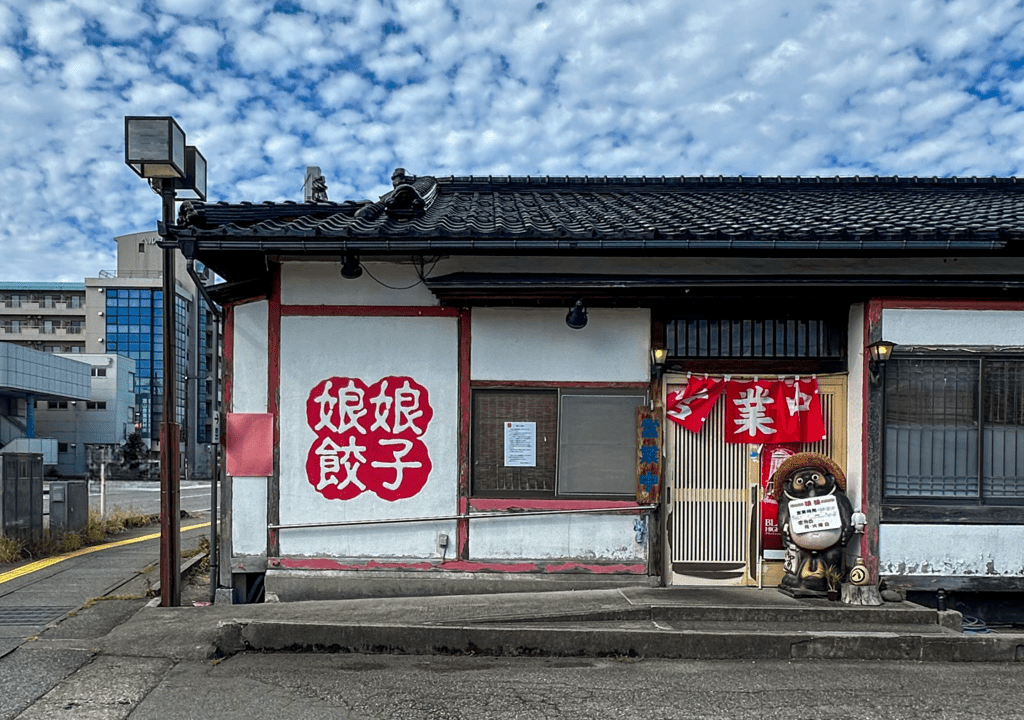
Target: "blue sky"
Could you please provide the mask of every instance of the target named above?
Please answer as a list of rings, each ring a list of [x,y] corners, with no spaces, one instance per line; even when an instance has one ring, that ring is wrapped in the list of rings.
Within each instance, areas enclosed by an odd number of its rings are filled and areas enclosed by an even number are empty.
[[[549,0],[538,2],[478,0],[117,0],[0,0],[0,280],[75,281],[115,267],[113,236],[156,227],[159,199],[123,163],[124,115],[174,115],[208,160],[211,201],[301,200],[304,167],[322,167],[332,200],[375,198],[389,187],[390,172],[399,165],[414,174],[539,175],[1024,175],[1024,10],[1018,2],[975,0],[837,0],[817,3],[776,0]]]

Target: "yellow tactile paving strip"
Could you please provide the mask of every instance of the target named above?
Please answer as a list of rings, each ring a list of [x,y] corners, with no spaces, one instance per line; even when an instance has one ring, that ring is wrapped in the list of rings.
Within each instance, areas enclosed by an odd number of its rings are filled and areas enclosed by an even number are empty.
[[[29,563],[4,573],[0,574],[0,584],[40,570],[66,560],[99,551],[159,538],[161,533],[157,532],[138,537],[120,541],[91,546],[58,556],[54,556]],[[181,532],[208,527],[210,522],[181,527]]]

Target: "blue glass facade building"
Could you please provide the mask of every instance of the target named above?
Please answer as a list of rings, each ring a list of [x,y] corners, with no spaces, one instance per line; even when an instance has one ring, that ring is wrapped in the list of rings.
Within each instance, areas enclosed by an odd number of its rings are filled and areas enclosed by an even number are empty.
[[[162,290],[146,288],[107,288],[106,293],[106,351],[125,355],[136,361],[136,405],[141,434],[144,440],[157,440],[163,416],[163,343]],[[185,415],[186,391],[186,374],[181,371],[187,367],[187,301],[180,297],[176,299],[176,348],[177,422],[183,422]]]

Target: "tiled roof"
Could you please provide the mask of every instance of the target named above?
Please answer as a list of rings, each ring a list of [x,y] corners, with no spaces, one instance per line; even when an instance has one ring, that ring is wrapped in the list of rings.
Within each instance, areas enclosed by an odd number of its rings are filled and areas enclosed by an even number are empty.
[[[566,238],[597,246],[623,241],[659,240],[682,245],[725,244],[732,246],[796,243],[810,247],[860,247],[864,245],[954,247],[961,243],[998,245],[1008,239],[1024,238],[1024,183],[1014,178],[612,178],[420,177],[403,184],[377,202],[226,204],[186,204],[175,234],[181,238],[326,239],[366,240],[373,246],[395,240],[425,239],[470,241],[481,248],[535,241],[558,245]]]
[[[649,255],[742,253],[761,254],[800,254],[1017,253],[1016,241],[1024,240],[1024,182],[1014,178],[940,178],[840,177],[831,178],[733,177],[616,178],[596,177],[413,177],[396,170],[395,189],[376,201],[284,203],[185,203],[169,237],[190,257],[198,257],[228,279],[249,277],[264,265],[263,254],[336,256],[344,253],[385,254],[616,254]]]

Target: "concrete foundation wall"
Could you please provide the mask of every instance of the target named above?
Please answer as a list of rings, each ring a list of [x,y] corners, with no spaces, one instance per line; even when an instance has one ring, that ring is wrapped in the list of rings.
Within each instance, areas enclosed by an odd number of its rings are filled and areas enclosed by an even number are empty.
[[[524,559],[549,560],[567,558],[596,562],[646,563],[646,543],[636,544],[634,521],[638,516],[563,515],[506,519],[483,519],[470,521],[470,546],[471,560],[507,560]]]
[[[895,575],[1008,577],[1006,576],[1024,576],[1024,527],[1015,525],[886,524],[880,527],[880,573]]]

